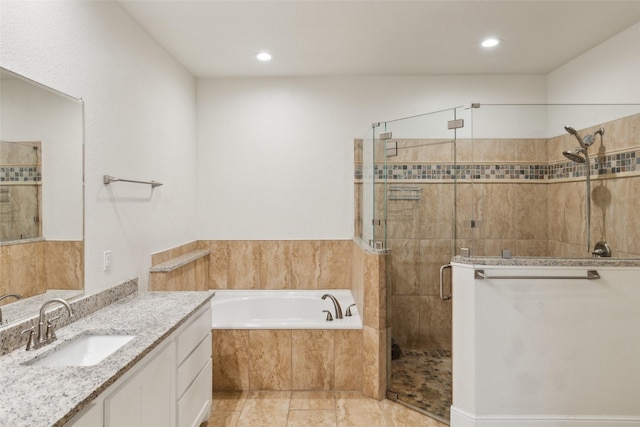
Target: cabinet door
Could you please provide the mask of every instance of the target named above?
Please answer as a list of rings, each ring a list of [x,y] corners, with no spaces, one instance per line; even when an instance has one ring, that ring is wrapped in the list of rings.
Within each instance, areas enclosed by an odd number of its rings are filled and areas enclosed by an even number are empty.
[[[144,427],[175,427],[175,353],[173,340],[154,357],[137,371],[132,377],[105,399],[105,427],[123,427],[127,426]]]
[[[92,403],[79,414],[74,417],[69,423],[65,424],[65,427],[103,427],[103,408],[102,401],[96,401]]]

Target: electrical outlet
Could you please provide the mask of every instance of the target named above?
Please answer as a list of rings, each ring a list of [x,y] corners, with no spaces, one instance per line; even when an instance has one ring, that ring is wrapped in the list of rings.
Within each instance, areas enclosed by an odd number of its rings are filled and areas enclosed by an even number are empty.
[[[103,263],[103,271],[109,271],[111,267],[111,251],[109,250],[104,252]]]

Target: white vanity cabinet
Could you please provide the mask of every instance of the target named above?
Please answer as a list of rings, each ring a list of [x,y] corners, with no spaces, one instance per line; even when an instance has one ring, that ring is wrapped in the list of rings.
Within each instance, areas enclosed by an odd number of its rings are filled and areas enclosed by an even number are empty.
[[[71,427],[197,427],[210,416],[212,393],[211,330],[211,307],[207,305],[192,316],[189,320],[105,391],[93,402],[65,426]]]
[[[104,399],[104,427],[134,426],[145,427],[174,427],[175,410],[172,404],[175,398],[172,370],[175,365],[175,342],[169,342],[156,354],[148,361],[142,360],[143,366],[127,380]]]

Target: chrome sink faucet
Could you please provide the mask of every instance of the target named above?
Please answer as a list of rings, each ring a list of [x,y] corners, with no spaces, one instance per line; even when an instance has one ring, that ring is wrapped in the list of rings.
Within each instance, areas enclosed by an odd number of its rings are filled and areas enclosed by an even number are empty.
[[[43,303],[40,309],[37,336],[35,330],[36,324],[27,329],[22,331],[21,334],[29,333],[26,349],[28,351],[35,350],[44,346],[56,340],[54,328],[51,322],[59,318],[61,316],[56,316],[45,321],[45,311],[48,306],[52,304],[59,303],[65,306],[69,314],[69,317],[73,317],[72,309],[66,300],[59,298],[54,298]]]
[[[46,307],[52,304],[59,303],[65,306],[68,312],[70,317],[73,317],[72,309],[66,300],[59,298],[55,298],[44,302],[40,309],[37,342],[38,346],[43,346],[56,340],[54,329],[51,323],[54,320],[58,319],[60,316],[55,317],[50,319],[45,322],[45,311]]]
[[[21,295],[17,294],[8,293],[0,296],[0,301],[4,300],[6,298],[12,297],[17,299],[21,299],[22,297]],[[0,325],[3,323],[2,312],[0,308]]]
[[[331,299],[334,305],[336,316],[335,314],[336,319],[342,319],[343,315],[341,307],[338,301],[333,295],[329,294],[324,294],[322,297],[323,301],[324,300],[328,297]]]

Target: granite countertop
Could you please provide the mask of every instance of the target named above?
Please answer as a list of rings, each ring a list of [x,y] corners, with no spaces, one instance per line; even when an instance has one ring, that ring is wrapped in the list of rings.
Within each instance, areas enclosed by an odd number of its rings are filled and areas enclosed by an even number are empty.
[[[640,259],[622,258],[560,258],[528,257],[500,258],[502,257],[477,257],[472,256],[468,257],[458,256],[452,257],[452,262],[461,264],[474,265],[513,266],[537,266],[582,267],[640,267]]]
[[[57,341],[40,349],[27,352],[22,348],[0,357],[0,426],[23,427],[37,427],[62,426],[125,373],[180,326],[197,310],[208,303],[214,294],[212,290],[199,292],[138,292],[56,331]],[[51,367],[23,365],[28,362],[49,352],[58,346],[63,345],[85,331],[99,331],[103,333],[125,333],[137,336],[117,351],[96,365],[83,367]]]

